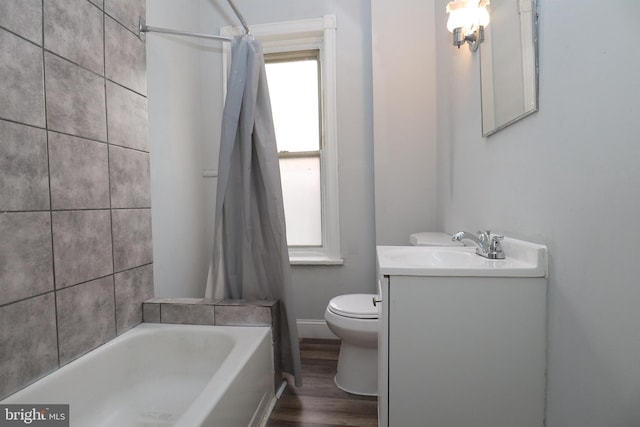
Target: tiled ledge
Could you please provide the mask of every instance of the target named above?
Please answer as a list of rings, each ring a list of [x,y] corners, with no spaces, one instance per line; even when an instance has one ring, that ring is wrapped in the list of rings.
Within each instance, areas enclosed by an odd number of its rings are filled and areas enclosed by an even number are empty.
[[[216,301],[208,299],[186,298],[153,298],[143,302],[143,321],[150,323],[194,324],[203,325],[215,325],[215,313],[214,308]]]
[[[279,337],[279,305],[277,300],[216,300],[200,298],[153,298],[143,302],[143,322],[160,323],[171,323],[228,326],[269,326],[273,328],[273,340],[276,341]]]

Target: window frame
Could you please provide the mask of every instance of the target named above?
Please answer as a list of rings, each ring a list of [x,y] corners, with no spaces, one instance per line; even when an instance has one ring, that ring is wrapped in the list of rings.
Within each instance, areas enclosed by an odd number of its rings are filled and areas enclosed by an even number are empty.
[[[340,241],[338,174],[337,125],[336,53],[336,15],[326,15],[320,18],[252,25],[251,34],[262,42],[264,55],[308,51],[318,51],[321,113],[320,138],[320,159],[322,216],[322,246],[289,246],[289,256],[291,265],[342,265],[344,261],[341,256]],[[223,60],[223,81],[227,81],[231,50],[229,44],[225,42]],[[243,34],[241,27],[221,27],[221,35],[230,36]],[[224,94],[226,97],[226,85],[224,85]]]

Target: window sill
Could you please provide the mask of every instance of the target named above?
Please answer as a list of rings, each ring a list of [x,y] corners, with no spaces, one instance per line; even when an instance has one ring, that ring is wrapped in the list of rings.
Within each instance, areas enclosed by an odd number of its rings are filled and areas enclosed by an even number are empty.
[[[290,256],[290,265],[295,266],[307,265],[322,266],[331,266],[344,265],[344,259],[340,258],[333,258],[318,256]]]

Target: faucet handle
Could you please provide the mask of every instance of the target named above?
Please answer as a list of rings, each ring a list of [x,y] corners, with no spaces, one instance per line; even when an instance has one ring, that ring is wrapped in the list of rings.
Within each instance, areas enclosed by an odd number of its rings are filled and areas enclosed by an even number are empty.
[[[501,246],[501,242],[504,238],[504,235],[499,235],[495,234],[490,236],[490,241],[491,249],[494,250],[502,250]]]
[[[489,230],[484,231],[482,230],[478,230],[477,234],[478,236],[480,241],[484,242],[489,243],[491,234],[491,231]]]
[[[501,242],[505,237],[502,235],[492,235],[490,242],[490,251],[492,259],[504,259],[504,254]]]

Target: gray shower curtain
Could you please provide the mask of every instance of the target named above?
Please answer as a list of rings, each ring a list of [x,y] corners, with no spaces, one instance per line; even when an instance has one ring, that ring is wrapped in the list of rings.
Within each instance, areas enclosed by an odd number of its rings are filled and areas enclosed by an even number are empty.
[[[207,285],[206,296],[222,297],[232,299],[278,299],[280,303],[280,346],[283,371],[294,375],[296,385],[301,385],[299,346],[293,304],[293,289],[290,269],[278,156],[261,44],[250,36],[234,37],[232,44],[232,58],[223,116],[219,158],[213,258]]]

